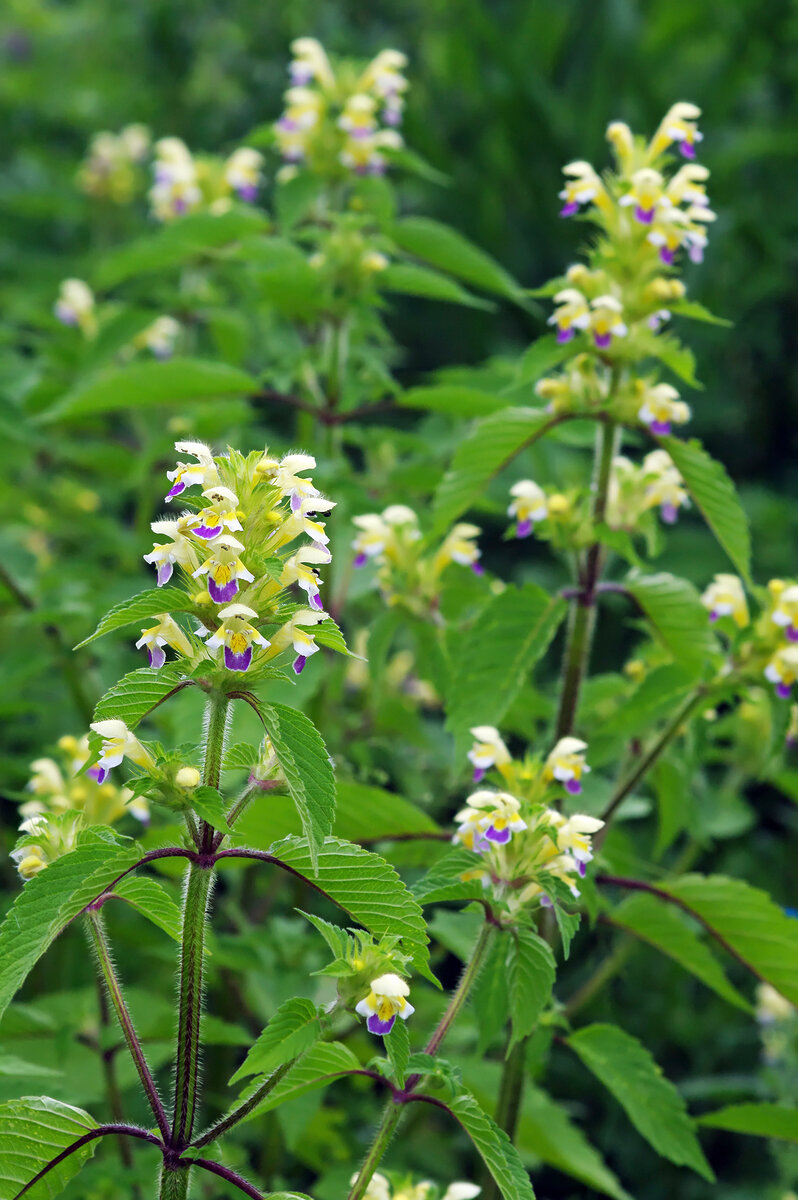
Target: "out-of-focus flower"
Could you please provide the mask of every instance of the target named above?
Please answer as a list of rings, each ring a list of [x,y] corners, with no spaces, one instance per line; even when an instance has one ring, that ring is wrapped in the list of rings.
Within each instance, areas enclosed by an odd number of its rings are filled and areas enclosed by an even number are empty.
[[[708,610],[711,622],[729,615],[741,629],[749,623],[749,613],[743,584],[740,578],[733,574],[717,574],[701,596],[703,606]]]
[[[588,745],[579,739],[571,736],[560,739],[547,758],[544,770],[544,778],[563,783],[568,792],[575,795],[582,791],[582,775],[589,773],[590,769],[585,760]]]
[[[224,166],[224,178],[229,187],[236,193],[241,200],[252,202],[256,199],[261,180],[261,170],[263,162],[263,156],[255,149],[248,147],[238,147],[228,159]]]
[[[104,783],[109,771],[120,764],[126,756],[133,762],[147,771],[154,766],[154,760],[151,754],[139,741],[122,720],[109,719],[92,723],[90,729],[102,737],[102,752],[95,769],[97,782]]]
[[[508,509],[508,515],[516,521],[516,537],[520,539],[526,538],[532,533],[535,523],[546,519],[548,515],[548,504],[545,494],[540,486],[532,480],[522,480],[511,486],[510,493],[513,499]]]
[[[174,351],[175,343],[181,331],[181,325],[177,320],[167,315],[158,318],[149,326],[134,338],[133,345],[136,349],[147,349],[158,359],[165,360],[171,357]]]
[[[64,325],[79,327],[86,337],[92,337],[96,334],[95,299],[91,289],[83,280],[71,278],[65,280],[61,283],[58,297],[54,306],[55,317]]]
[[[643,461],[643,472],[650,480],[646,489],[646,496],[648,507],[658,507],[663,521],[668,524],[672,524],[677,520],[679,509],[689,505],[689,496],[683,485],[682,477],[666,450],[655,450],[646,455]]]
[[[469,731],[474,738],[474,743],[467,756],[474,768],[473,779],[475,783],[481,782],[488,770],[494,766],[502,766],[511,762],[511,756],[497,729],[491,726],[476,726]]]
[[[767,664],[764,673],[766,678],[774,684],[777,696],[783,699],[789,699],[792,694],[792,690],[798,676],[798,645],[788,644],[778,648]]]

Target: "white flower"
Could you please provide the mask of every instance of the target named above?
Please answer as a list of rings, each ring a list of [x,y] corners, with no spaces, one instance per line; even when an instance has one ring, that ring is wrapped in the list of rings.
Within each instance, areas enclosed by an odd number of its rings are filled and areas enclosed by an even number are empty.
[[[397,1015],[406,1020],[416,1009],[405,1000],[409,993],[409,986],[400,976],[390,973],[381,976],[371,982],[369,993],[354,1007],[357,1013],[367,1018],[367,1027],[370,1032],[383,1036],[391,1032]]]

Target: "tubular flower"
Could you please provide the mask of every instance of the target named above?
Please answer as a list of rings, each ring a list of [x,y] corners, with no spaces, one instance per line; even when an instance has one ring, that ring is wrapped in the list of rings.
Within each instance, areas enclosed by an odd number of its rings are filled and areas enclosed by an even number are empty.
[[[371,558],[379,559],[384,555],[387,559],[395,561],[403,547],[419,540],[421,536],[416,513],[406,505],[391,505],[381,514],[365,514],[353,518],[353,522],[361,531],[351,544],[356,554],[354,565],[358,567],[363,566]]]
[[[136,649],[147,646],[150,668],[159,669],[164,665],[166,659],[164,646],[168,645],[185,657],[191,658],[193,651],[191,643],[172,617],[168,614],[161,614],[156,619],[157,625],[142,630],[142,635],[136,643]]]
[[[285,94],[286,108],[274,126],[278,148],[283,158],[291,163],[301,162],[307,155],[309,135],[319,123],[324,105],[322,97],[312,89],[304,86],[293,86]]]
[[[167,471],[167,477],[173,485],[165,498],[167,503],[191,486],[197,485],[208,488],[219,484],[218,472],[210,449],[202,443],[186,442],[177,442],[175,448],[178,452],[188,454],[197,459],[195,463],[178,462],[177,467],[172,471]]]
[[[701,114],[700,108],[690,102],[676,102],[668,111],[654,135],[648,148],[648,157],[650,161],[655,160],[673,144],[678,144],[681,154],[688,159],[694,159],[696,151],[696,143],[702,140],[703,136],[697,128],[697,121]]]
[[[281,496],[290,498],[291,512],[298,513],[302,500],[319,496],[318,492],[311,480],[300,476],[299,472],[316,468],[316,458],[307,454],[288,454],[280,460],[270,458],[265,454],[256,467],[256,473],[267,480],[273,486],[279,489]]]
[[[20,845],[11,851],[10,856],[15,863],[20,877],[26,882],[34,877],[54,861],[75,848],[78,834],[83,826],[82,816],[78,813],[54,821],[43,815],[30,817],[21,823],[20,831],[25,835]]]
[[[303,547],[285,560],[280,582],[284,587],[296,582],[307,594],[311,607],[319,610],[323,608],[320,592],[321,581],[315,565],[326,563],[330,559],[327,551],[310,545]]]
[[[773,622],[785,631],[786,636],[790,642],[798,642],[798,585],[794,584],[783,588],[777,592],[771,618]],[[776,590],[771,587],[771,592]]]
[[[512,760],[508,750],[496,728],[489,726],[477,726],[469,730],[475,740],[473,745],[467,756],[474,768],[473,781],[479,783],[491,767],[509,764]]]
[[[581,779],[583,775],[589,773],[590,769],[585,760],[587,744],[576,737],[565,737],[559,740],[547,758],[544,768],[544,778],[550,781],[555,780],[564,784],[567,791],[574,796],[582,791]]]
[[[384,106],[380,117],[386,125],[396,126],[401,123],[404,102],[402,93],[408,88],[408,83],[402,72],[408,62],[406,55],[396,49],[387,49],[380,52],[367,67],[358,85],[358,91],[371,91],[381,99]]]
[[[766,1025],[789,1020],[796,1014],[796,1007],[775,988],[766,982],[762,982],[757,985],[756,992],[756,1019],[761,1024]]]
[[[320,514],[326,514],[335,507],[335,502],[318,495],[304,497],[300,502],[299,506],[286,520],[282,528],[280,545],[290,541],[301,533],[310,537],[315,547],[327,553],[326,561],[330,561],[331,557],[330,553],[324,549],[328,544],[330,539],[326,533],[324,523],[312,519]]]
[[[228,670],[246,672],[251,665],[253,654],[252,642],[264,647],[269,647],[270,643],[249,621],[257,619],[258,615],[254,610],[242,604],[234,603],[220,610],[218,615],[223,624],[207,639],[206,644],[210,650],[224,646],[224,664]],[[208,631],[201,628],[197,631],[200,636],[205,636]]]
[[[540,486],[532,480],[522,480],[511,486],[510,493],[513,499],[507,511],[509,516],[516,520],[516,537],[520,539],[527,538],[532,533],[535,523],[544,520],[548,515],[548,504],[545,494]]]
[[[624,122],[616,121],[610,123],[606,131],[606,137],[614,149],[619,168],[624,172],[628,171],[634,157],[634,141],[632,132],[629,126]]]
[[[449,562],[454,562],[462,566],[469,566],[476,575],[483,575],[484,569],[478,561],[481,556],[481,552],[475,542],[481,531],[479,527],[466,523],[459,523],[454,526],[441,545],[435,557],[435,568],[440,572]]]
[[[378,130],[371,133],[348,137],[339,157],[341,164],[361,175],[380,175],[384,173],[387,163],[381,150],[399,150],[403,144],[401,136],[393,129]]]
[[[364,93],[356,93],[348,98],[338,122],[339,127],[346,132],[349,138],[357,141],[361,141],[370,138],[377,128],[377,121],[375,115],[377,104],[376,98]]]
[[[686,203],[690,206],[707,207],[709,202],[706,192],[705,184],[710,174],[709,170],[701,164],[695,163],[685,163],[668,182],[665,193],[668,200],[673,206]]]
[[[648,507],[659,507],[662,520],[668,524],[673,524],[677,520],[679,509],[689,505],[689,496],[683,485],[683,478],[665,450],[655,450],[645,456],[642,466],[644,474],[651,479],[646,488],[646,503]]]
[[[561,853],[569,855],[577,862],[580,875],[584,876],[586,864],[593,859],[591,835],[603,827],[604,821],[581,813],[567,818],[562,814],[550,809],[545,815],[556,832],[556,846]]]
[[[353,523],[360,531],[351,544],[355,554],[353,565],[358,568],[364,566],[370,558],[377,558],[384,552],[390,533],[390,529],[382,516],[375,514],[364,514],[353,518]]]
[[[566,288],[554,295],[555,312],[548,318],[548,324],[557,326],[557,341],[562,344],[571,340],[577,331],[587,330],[591,323],[590,307],[586,298],[580,291],[574,288]]]
[[[149,326],[132,340],[134,348],[149,350],[158,360],[167,360],[173,354],[175,343],[181,332],[181,324],[171,316],[165,315],[158,318]]]
[[[668,383],[661,383],[648,387],[638,380],[639,398],[642,402],[637,413],[638,418],[656,435],[660,436],[669,434],[673,424],[681,425],[689,421],[691,414],[689,406],[679,399],[679,392]]]
[[[789,644],[780,647],[772,657],[765,668],[764,674],[767,679],[774,684],[777,696],[783,699],[789,699],[794,685],[798,676],[798,645]]]
[[[626,324],[622,321],[623,305],[613,296],[608,294],[597,297],[590,302],[590,324],[595,344],[599,349],[604,349],[610,346],[613,337],[625,337],[628,331]]]
[[[116,786],[110,782],[98,782],[99,771],[95,768],[83,773],[88,759],[88,737],[64,736],[58,742],[63,766],[50,758],[38,759],[31,764],[32,776],[25,788],[32,796],[20,806],[20,815],[26,819],[48,815],[58,815],[73,811],[80,812],[87,825],[112,824],[128,812],[142,821],[147,821],[149,817],[147,802],[140,797],[132,801],[130,791]]]
[[[605,206],[608,202],[607,194],[601,181],[591,164],[581,160],[572,162],[563,168],[563,173],[566,177],[565,187],[558,195],[565,202],[560,211],[560,216],[568,217],[577,213],[581,206],[593,203],[601,207]]]
[[[155,146],[156,157],[153,165],[154,181],[149,193],[153,216],[162,221],[168,221],[197,209],[203,200],[197,179],[196,165],[189,149],[181,139],[170,137],[158,141]]]
[[[397,1016],[406,1021],[415,1010],[406,999],[410,990],[408,984],[396,974],[385,974],[373,980],[370,985],[370,992],[354,1007],[357,1013],[367,1018],[367,1027],[370,1032],[385,1037],[391,1032]]]
[[[238,532],[243,529],[238,513],[239,500],[235,493],[220,484],[203,491],[203,497],[210,501],[209,505],[201,509],[191,520],[191,529],[195,536],[208,540],[216,538],[226,530],[230,533]]]
[[[459,841],[478,852],[487,849],[488,843],[507,844],[514,833],[527,829],[527,823],[520,817],[520,802],[509,793],[480,790],[468,797],[465,808],[455,815],[455,822],[463,827],[455,834],[454,841]]]
[[[651,168],[641,168],[632,175],[630,191],[620,197],[619,203],[622,207],[634,206],[634,216],[639,223],[649,225],[653,222],[657,208],[670,205],[670,200],[666,197],[663,187],[663,177],[660,172]]]
[[[278,652],[291,644],[297,656],[293,664],[293,670],[297,675],[301,674],[309,657],[317,652],[319,648],[315,643],[314,634],[308,631],[314,626],[327,619],[327,614],[314,609],[299,609],[291,618],[272,638],[272,649]]]
[[[145,749],[123,721],[114,718],[93,723],[89,727],[103,739],[101,756],[96,765],[96,779],[98,783],[104,783],[110,770],[120,764],[125,757],[144,769],[150,769],[155,763],[149,751]]]
[[[195,518],[195,514],[186,512],[176,520],[160,520],[152,523],[151,528],[156,534],[172,537],[169,543],[155,544],[151,553],[143,556],[144,561],[157,567],[157,586],[162,587],[171,579],[175,564],[192,573],[198,565],[197,555],[189,536]]]
[[[94,293],[83,280],[71,278],[65,280],[61,283],[58,297],[54,306],[54,314],[63,325],[79,327],[86,337],[92,337],[96,331],[96,324],[94,312],[95,304]]]
[[[481,1190],[479,1186],[469,1182],[462,1181],[452,1183],[443,1195],[442,1200],[473,1200],[480,1194]]]
[[[701,596],[702,603],[709,613],[710,620],[714,622],[723,617],[730,616],[741,629],[749,623],[748,607],[742,582],[737,576],[730,574],[717,574]]]
[[[241,542],[229,535],[223,535],[216,538],[210,546],[211,556],[192,573],[195,578],[202,575],[208,574],[208,587],[211,598],[215,603],[228,603],[239,591],[239,580],[246,582],[254,582],[254,576],[245,566],[238,555],[246,548]]]
[[[241,200],[252,203],[256,198],[261,179],[261,169],[263,162],[263,156],[255,149],[248,147],[238,147],[228,159],[224,166],[224,178],[229,187],[236,193]]]
[[[331,87],[335,81],[333,72],[324,48],[318,40],[310,37],[300,37],[291,42],[291,51],[294,57],[289,67],[291,82],[297,86],[304,86],[314,81],[325,87]]]

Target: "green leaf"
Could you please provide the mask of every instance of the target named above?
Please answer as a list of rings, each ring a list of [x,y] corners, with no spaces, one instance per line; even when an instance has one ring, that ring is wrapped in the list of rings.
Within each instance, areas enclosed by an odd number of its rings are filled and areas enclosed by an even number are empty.
[[[658,359],[679,378],[695,389],[703,390],[703,386],[695,375],[695,357],[691,349],[685,346],[673,334],[650,334],[646,337],[644,333],[638,336],[638,344],[645,341],[645,352]]]
[[[342,1076],[360,1069],[360,1062],[350,1049],[340,1042],[315,1044],[296,1062],[264,1099],[243,1120],[248,1121],[276,1108],[282,1104],[314,1090],[327,1086]],[[246,1099],[260,1084],[260,1080],[246,1088],[240,1099]]]
[[[708,876],[691,874],[674,881],[656,885],[658,889],[673,897],[688,911],[694,915],[737,957],[754,973],[768,982],[794,1004],[798,1005],[798,920],[786,915],[767,894],[743,881],[718,875]]]
[[[511,586],[490,600],[461,642],[454,664],[447,706],[447,726],[459,737],[463,737],[469,728],[478,724],[499,725],[524,684],[528,682],[531,669],[545,654],[567,610],[567,604],[563,599],[551,596],[536,584],[528,583],[519,588]]]
[[[132,411],[219,398],[234,395],[247,395],[258,391],[258,380],[235,367],[220,362],[178,357],[162,362],[135,362],[120,368],[111,368],[94,375],[80,383],[35,420],[41,424],[126,410]]]
[[[704,1114],[697,1119],[698,1125],[739,1133],[798,1142],[798,1108],[772,1103],[741,1103],[728,1106],[714,1112]]]
[[[393,1078],[396,1085],[401,1088],[404,1084],[410,1058],[410,1044],[407,1023],[401,1019],[397,1018],[391,1031],[384,1039],[385,1049],[393,1070]]]
[[[113,896],[121,899],[138,911],[177,942],[181,942],[182,922],[181,911],[179,907],[160,883],[150,876],[132,874],[125,877],[114,889]]]
[[[742,506],[733,483],[722,464],[713,459],[697,440],[683,441],[671,435],[659,439],[681,474],[687,489],[711,530],[735,567],[746,582],[750,582],[751,544],[748,516]]]
[[[398,221],[391,231],[398,246],[414,256],[473,285],[522,304],[525,295],[520,286],[501,265],[459,233],[442,223],[425,217],[410,216]]]
[[[290,179],[278,181],[275,191],[275,208],[278,221],[282,232],[286,233],[306,217],[321,193],[323,186],[322,180],[309,171],[301,171]]]
[[[715,315],[703,305],[694,301],[685,300],[670,304],[670,310],[673,315],[683,316],[687,318],[724,327],[733,327],[733,322]]]
[[[110,719],[122,719],[131,730],[145,717],[173,693],[188,685],[188,681],[180,680],[179,663],[159,669],[141,668],[126,675],[106,693],[97,704],[94,715],[95,721]]]
[[[507,400],[488,392],[467,386],[442,384],[433,386],[415,387],[399,395],[398,402],[401,407],[446,414],[462,419],[486,416],[507,406]]]
[[[189,259],[218,249],[239,238],[266,228],[268,223],[263,214],[252,208],[243,206],[219,215],[207,213],[189,214],[151,234],[114,249],[102,257],[94,276],[97,286],[101,288],[113,287],[129,278],[146,273],[166,270],[180,265]]]
[[[508,1047],[508,1053],[516,1043],[520,1042],[532,1032],[543,1010],[550,999],[556,975],[556,963],[550,947],[534,930],[519,928],[512,931],[508,960],[508,982],[509,1004],[512,1026],[512,1034]]]
[[[165,587],[144,591],[114,606],[102,618],[93,633],[75,646],[76,651],[97,639],[120,628],[167,613],[192,612],[196,607],[190,596],[180,589],[172,587]]]
[[[610,913],[610,919],[614,925],[628,931],[664,953],[730,1003],[744,1011],[751,1012],[751,1006],[735,987],[729,982],[717,959],[675,910],[650,895],[638,894],[630,897]]]
[[[508,1137],[483,1110],[471,1093],[461,1093],[447,1106],[469,1136],[497,1185],[504,1200],[534,1200],[534,1193],[528,1174]]]
[[[327,619],[313,627],[314,638],[317,643],[349,657],[360,658],[360,656],[353,654],[348,647],[341,630],[334,620],[329,617]]]
[[[655,634],[678,661],[703,668],[712,662],[719,652],[718,643],[709,621],[708,613],[701,603],[698,592],[689,581],[667,573],[648,575],[633,573],[626,578],[624,585],[637,602],[652,626]]]
[[[664,1075],[648,1050],[635,1038],[616,1026],[597,1023],[584,1028],[564,1039],[584,1064],[607,1088],[623,1107],[631,1123],[659,1154],[677,1164],[688,1166],[712,1183],[714,1176],[704,1156],[695,1134],[693,1124],[680,1094]]]
[[[516,1141],[521,1156],[528,1154],[565,1173],[615,1200],[631,1200],[629,1195],[578,1126],[574,1124],[565,1109],[556,1104],[545,1092],[527,1082]]]
[[[421,905],[444,901],[482,899],[485,893],[480,878],[462,879],[464,873],[484,869],[484,864],[479,855],[463,847],[455,847],[435,864],[412,888],[412,894]]]
[[[491,1044],[502,1032],[509,1015],[509,996],[507,970],[507,961],[510,935],[507,930],[499,930],[495,934],[484,966],[471,993],[471,1002],[475,1013],[478,1032],[478,1053],[483,1056]]]
[[[247,1054],[244,1062],[230,1079],[230,1086],[250,1075],[269,1075],[279,1067],[302,1054],[318,1040],[322,1031],[320,1011],[310,1000],[298,997],[289,999],[280,1006]]]
[[[433,502],[434,532],[440,533],[472,506],[492,478],[518,454],[558,423],[558,418],[534,409],[511,407],[502,410],[477,423],[465,439],[459,444],[450,467],[437,488]]]
[[[539,337],[524,353],[520,361],[513,387],[537,383],[539,379],[564,362],[575,352],[570,344],[558,343],[555,334]]]
[[[405,294],[423,298],[442,301],[482,309],[491,309],[490,304],[473,295],[450,278],[426,267],[410,264],[391,264],[380,273],[378,283],[381,291]]]
[[[315,871],[317,855],[332,827],[335,814],[336,792],[334,773],[324,742],[313,724],[303,713],[282,704],[269,704],[258,700],[257,708],[273,746],[279,763],[286,777],[290,793],[299,814],[308,844],[311,863]]]
[[[328,896],[357,922],[379,938],[388,933],[401,933],[404,951],[411,956],[415,969],[433,982],[437,982],[429,971],[426,927],[420,907],[396,872],[383,858],[356,845],[333,838],[328,839],[318,853],[315,874],[309,849],[304,841],[289,836],[272,846],[270,852],[277,861],[303,877]]]
[[[84,1110],[47,1097],[28,1097],[0,1104],[0,1200],[14,1200],[19,1193],[49,1162],[82,1137],[98,1128],[97,1122]],[[26,1200],[53,1200],[93,1154],[97,1144],[96,1138],[66,1158],[45,1175],[41,1181],[25,1192]]]
[[[668,663],[650,670],[629,697],[624,697],[616,710],[604,721],[596,726],[591,738],[591,751],[594,742],[603,739],[627,738],[639,734],[664,717],[671,715],[697,683],[698,675],[696,664]]]
[[[24,885],[7,914],[0,929],[0,1017],[35,964],[55,939],[84,907],[98,897],[113,881],[141,859],[142,851],[136,845],[113,843],[105,833],[90,828],[80,833],[77,848],[51,864]]]
[[[218,830],[228,830],[227,815],[229,804],[216,788],[202,784],[192,790],[190,799],[191,805],[202,819]]]

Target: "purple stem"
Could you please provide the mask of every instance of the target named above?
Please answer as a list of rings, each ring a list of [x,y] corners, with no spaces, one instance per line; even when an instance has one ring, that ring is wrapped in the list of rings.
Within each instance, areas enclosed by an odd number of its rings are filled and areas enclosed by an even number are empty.
[[[264,1200],[264,1193],[231,1169],[213,1161],[202,1158],[194,1159],[181,1159],[180,1164],[187,1167],[196,1166],[218,1176],[237,1187],[240,1191],[256,1200]]]
[[[18,1200],[46,1175],[63,1161],[85,1145],[100,1137],[108,1135],[126,1135],[146,1141],[157,1146],[163,1150],[164,1146],[159,1138],[143,1129],[136,1126],[117,1123],[102,1125],[82,1136],[52,1159],[14,1195],[13,1200]]]

